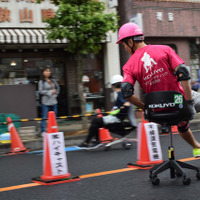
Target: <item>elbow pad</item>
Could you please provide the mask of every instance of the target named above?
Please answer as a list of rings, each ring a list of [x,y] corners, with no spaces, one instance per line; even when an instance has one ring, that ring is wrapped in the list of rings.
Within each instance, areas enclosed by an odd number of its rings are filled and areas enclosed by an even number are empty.
[[[121,89],[123,96],[125,99],[132,96],[134,94],[134,90],[133,85],[128,82],[123,82],[121,85]]]
[[[191,79],[190,78],[190,73],[188,69],[188,68],[189,67],[184,64],[180,64],[178,67],[177,72],[176,70],[175,74],[177,77],[177,81],[182,81]]]

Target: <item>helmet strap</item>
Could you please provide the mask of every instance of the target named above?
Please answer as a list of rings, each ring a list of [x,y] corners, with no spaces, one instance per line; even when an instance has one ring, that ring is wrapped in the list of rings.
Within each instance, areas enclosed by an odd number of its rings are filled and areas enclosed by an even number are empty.
[[[130,38],[126,38],[122,41],[131,49],[131,51],[133,55],[135,51],[133,51],[133,48],[129,46],[131,45],[128,44],[129,39],[132,39],[133,43],[134,41],[133,37],[128,37]]]

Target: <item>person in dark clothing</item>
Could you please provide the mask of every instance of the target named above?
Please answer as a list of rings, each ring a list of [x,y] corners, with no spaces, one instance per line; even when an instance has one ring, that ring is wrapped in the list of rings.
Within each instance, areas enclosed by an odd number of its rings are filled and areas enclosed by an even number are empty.
[[[114,75],[111,80],[112,89],[116,92],[117,92],[117,98],[115,102],[114,106],[111,112],[107,116],[99,117],[93,119],[89,128],[88,134],[84,142],[83,142],[78,146],[81,147],[91,147],[90,142],[91,144],[92,139],[95,138],[95,140],[92,146],[97,146],[100,144],[99,139],[99,128],[103,128],[103,127],[107,128],[112,132],[119,134],[123,136],[130,132],[125,131],[125,129],[124,129],[127,125],[131,126],[129,122],[124,122],[125,118],[127,118],[128,112],[130,107],[130,103],[125,99],[123,97],[121,90],[121,82],[124,78],[120,75]],[[134,128],[137,126],[133,127]]]

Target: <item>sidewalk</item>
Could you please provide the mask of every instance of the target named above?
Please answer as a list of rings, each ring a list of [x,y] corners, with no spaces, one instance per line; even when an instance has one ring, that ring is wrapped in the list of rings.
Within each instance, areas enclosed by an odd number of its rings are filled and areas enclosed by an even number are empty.
[[[81,121],[69,122],[66,121],[65,123],[58,123],[58,127],[59,131],[64,133],[65,139],[65,146],[74,146],[78,145],[83,141],[86,136],[88,132],[88,130],[86,129],[82,129],[82,126]],[[23,143],[24,143],[24,146],[31,149],[32,150],[41,150],[43,147],[43,138],[41,137],[35,136],[35,138],[23,140],[23,138],[21,138]],[[200,113],[197,113],[195,119],[190,122],[190,128],[192,131],[196,131],[200,130]],[[1,144],[0,142],[0,152],[8,152],[10,148],[10,144]],[[137,120],[138,123],[142,121],[141,120],[139,117]],[[136,137],[136,130],[134,133],[134,137]],[[91,124],[88,124],[88,128],[89,126]]]

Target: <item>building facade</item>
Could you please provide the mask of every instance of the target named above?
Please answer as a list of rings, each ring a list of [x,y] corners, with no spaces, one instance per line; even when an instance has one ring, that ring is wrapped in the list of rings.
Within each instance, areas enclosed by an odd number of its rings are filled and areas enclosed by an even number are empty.
[[[67,39],[54,41],[47,39],[47,33],[45,29],[46,24],[44,20],[51,17],[54,17],[57,7],[49,0],[45,0],[40,4],[36,4],[36,0],[0,0],[0,85],[3,87],[15,85],[28,85],[33,84],[35,87],[35,95],[30,97],[36,99],[36,115],[40,116],[40,109],[39,98],[37,90],[37,83],[41,75],[41,68],[46,65],[50,66],[54,77],[58,82],[61,88],[60,94],[58,98],[58,115],[80,114],[80,102],[77,93],[78,90],[77,85],[76,69],[77,61],[76,56],[65,51],[67,44]],[[117,33],[110,32],[102,43],[102,50],[98,55],[90,54],[83,56],[83,60],[84,68],[83,67],[84,77],[88,80],[82,84],[84,84],[85,94],[88,105],[87,109],[89,111],[98,107],[105,109],[111,104],[110,93],[110,88],[107,83],[108,83],[112,75],[120,73],[119,54],[118,48],[112,48],[117,38]],[[116,12],[116,8],[106,0],[105,2],[106,8],[105,13]],[[27,110],[15,113],[14,103],[12,106],[13,113],[18,114],[22,117],[31,117],[25,115],[26,111]]]
[[[190,65],[191,74],[191,78],[193,82],[198,78],[199,64],[199,57],[200,21],[198,20],[200,16],[200,0],[155,0],[157,1],[149,0],[127,0],[125,1],[118,1],[119,4],[118,9],[120,17],[120,25],[130,21],[137,23],[143,30],[145,37],[145,42],[148,44],[162,44],[171,46],[184,61],[186,65]],[[124,52],[123,48],[120,48],[121,65],[124,65],[128,58],[127,54]],[[138,88],[137,92],[141,95],[141,92]]]

